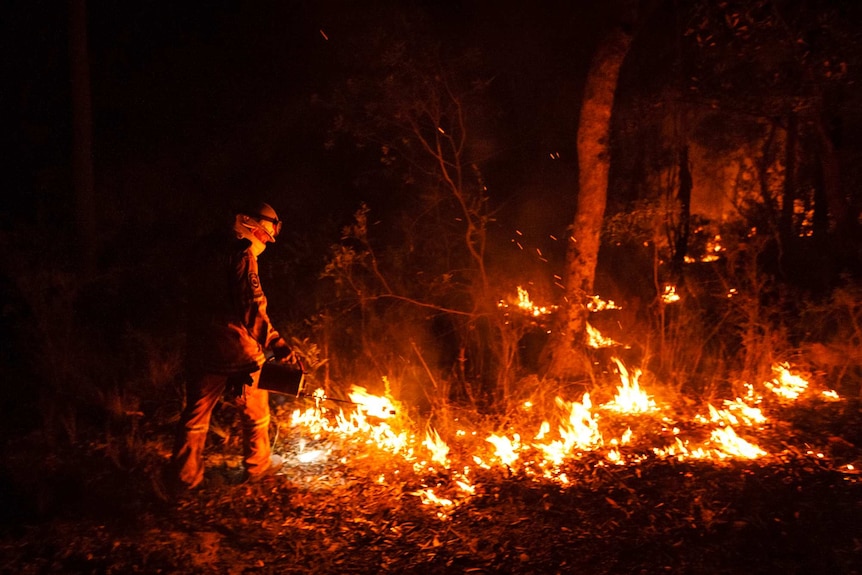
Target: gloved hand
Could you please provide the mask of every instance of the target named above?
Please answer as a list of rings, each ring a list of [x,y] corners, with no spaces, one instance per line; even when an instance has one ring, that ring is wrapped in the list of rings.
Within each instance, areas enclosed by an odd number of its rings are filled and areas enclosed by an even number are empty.
[[[235,399],[243,397],[244,387],[253,385],[254,380],[250,374],[241,373],[229,377],[227,381],[225,394],[228,399]]]
[[[276,360],[281,361],[293,355],[293,353],[289,345],[284,339],[280,337],[273,342],[270,347]]]

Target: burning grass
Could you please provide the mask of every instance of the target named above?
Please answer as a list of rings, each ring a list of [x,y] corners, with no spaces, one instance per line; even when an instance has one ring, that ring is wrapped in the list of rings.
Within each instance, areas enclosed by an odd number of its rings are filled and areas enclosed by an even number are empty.
[[[394,398],[353,387],[347,395],[354,404],[333,403],[320,397],[283,402],[275,411],[275,449],[287,459],[281,473],[257,484],[237,484],[240,460],[235,442],[213,443],[207,454],[208,471],[204,489],[169,503],[152,496],[153,467],[129,467],[124,474],[84,471],[100,459],[99,447],[69,458],[64,467],[88,478],[77,486],[76,495],[50,520],[31,520],[6,533],[0,546],[3,572],[342,573],[621,573],[640,572],[741,573],[858,572],[860,559],[858,450],[847,440],[830,435],[826,421],[860,422],[858,405],[843,399],[827,400],[811,381],[792,402],[780,391],[785,371],[775,371],[775,380],[744,386],[746,394],[683,409],[660,400],[661,393],[638,371],[617,360],[606,384],[576,397],[524,403],[504,417],[481,417],[465,411],[445,420],[413,416]],[[788,376],[804,377],[785,365]]]
[[[407,494],[416,496],[442,518],[475,495],[472,478],[479,470],[498,471],[535,481],[567,486],[577,481],[569,469],[587,458],[599,466],[640,466],[650,461],[671,459],[676,461],[701,460],[718,466],[729,461],[757,460],[765,464],[786,454],[789,446],[777,439],[773,430],[781,425],[781,410],[787,408],[787,401],[806,401],[812,410],[839,399],[833,390],[810,390],[806,379],[785,365],[775,366],[775,378],[755,386],[747,384],[745,397],[725,398],[716,408],[711,402],[701,406],[693,413],[683,413],[673,406],[661,403],[640,384],[642,372],[638,369],[629,370],[619,358],[613,358],[618,380],[613,396],[599,404],[586,392],[578,399],[555,398],[552,411],[540,415],[534,402],[525,402],[503,420],[485,420],[483,429],[456,422],[444,422],[449,434],[443,438],[431,419],[423,424],[424,434],[404,416],[394,399],[370,394],[363,388],[354,388],[349,397],[356,403],[347,415],[342,408],[328,407],[326,399],[319,395],[312,406],[294,408],[287,424],[282,422],[286,437],[298,437],[294,457],[298,466],[338,459],[338,450],[363,447],[378,451],[378,462],[375,467],[379,482],[388,484],[394,477],[409,478],[421,487]],[[441,481],[454,489],[442,496],[434,491]],[[845,470],[852,473],[855,462],[846,462]],[[805,449],[815,457],[817,450]]]
[[[824,400],[812,384],[790,404],[781,389],[803,377],[788,366],[776,371],[776,380],[745,386],[746,396],[708,403],[687,413],[657,399],[641,381],[641,373],[616,360],[612,391],[570,399],[556,398],[552,405],[525,403],[505,418],[456,417],[435,427],[433,421],[413,422],[394,398],[354,394],[355,408],[286,404],[281,411],[280,449],[288,458],[283,484],[274,483],[271,492],[287,499],[293,510],[276,512],[279,537],[290,539],[307,572],[492,572],[519,573],[588,571],[592,573],[655,572],[734,573],[744,569],[753,572],[801,572],[825,566],[840,574],[859,567],[855,553],[862,534],[855,525],[860,487],[856,470],[858,453],[832,450],[834,439],[814,437],[791,427],[787,418],[793,412],[837,412],[843,403]],[[365,409],[363,402],[385,408]]]

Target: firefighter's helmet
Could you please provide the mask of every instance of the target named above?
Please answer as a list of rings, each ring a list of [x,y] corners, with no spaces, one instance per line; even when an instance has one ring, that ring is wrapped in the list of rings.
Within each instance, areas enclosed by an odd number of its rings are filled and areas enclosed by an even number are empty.
[[[267,244],[275,241],[282,228],[282,222],[273,208],[268,203],[260,203],[248,209],[243,209],[236,214],[234,228],[238,235],[251,241],[255,252],[260,254]]]

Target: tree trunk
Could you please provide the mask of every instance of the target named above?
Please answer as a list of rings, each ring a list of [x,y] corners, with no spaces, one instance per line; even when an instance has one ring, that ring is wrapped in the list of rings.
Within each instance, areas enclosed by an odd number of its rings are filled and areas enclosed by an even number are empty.
[[[677,282],[681,282],[683,278],[682,273],[689,243],[690,233],[691,207],[691,196],[693,188],[693,181],[689,163],[689,149],[687,144],[683,143],[680,147],[679,162],[679,188],[678,192],[679,208],[679,226],[676,235],[673,256],[673,267]]]
[[[578,148],[579,184],[577,209],[567,247],[566,262],[566,296],[551,345],[550,372],[556,374],[567,371],[571,363],[569,359],[584,342],[587,312],[585,302],[587,296],[592,295],[600,243],[600,236],[607,199],[608,176],[610,163],[609,139],[611,114],[620,70],[631,43],[631,36],[618,28],[610,33],[599,47],[587,76],[579,123],[577,144]]]
[[[823,180],[822,184],[829,212],[835,224],[836,235],[840,239],[849,237],[852,223],[849,219],[850,212],[846,200],[842,194],[839,170],[838,156],[833,139],[823,120],[818,118],[815,122],[815,132],[818,138],[822,174]],[[816,205],[814,209],[820,209]]]
[[[794,233],[793,220],[797,186],[796,171],[797,138],[798,134],[797,115],[791,109],[787,118],[787,133],[785,151],[785,172],[780,223],[779,228],[782,252],[786,253],[791,247],[794,240]]]
[[[82,271],[88,275],[95,270],[97,247],[94,182],[90,75],[88,53],[86,0],[71,0],[69,5],[71,86],[73,134],[72,153],[74,189],[79,261]]]

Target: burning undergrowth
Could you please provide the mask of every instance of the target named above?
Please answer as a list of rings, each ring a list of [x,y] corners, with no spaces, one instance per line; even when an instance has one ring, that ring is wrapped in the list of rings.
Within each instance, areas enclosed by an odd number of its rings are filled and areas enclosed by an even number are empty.
[[[286,459],[279,474],[257,483],[237,483],[241,463],[234,435],[212,443],[207,453],[208,471],[204,489],[167,503],[148,499],[148,468],[129,468],[127,474],[89,474],[74,504],[52,522],[31,524],[1,542],[2,569],[19,573],[61,572],[290,573],[568,573],[688,572],[692,573],[803,572],[826,568],[833,573],[851,573],[859,569],[859,452],[848,440],[829,433],[829,421],[859,422],[859,406],[825,389],[789,365],[776,365],[771,379],[742,386],[744,394],[699,404],[662,392],[655,379],[616,358],[600,385],[565,396],[540,394],[505,414],[482,416],[468,410],[420,415],[388,393],[385,380],[347,389],[332,402],[319,393],[277,402],[273,426],[274,450]],[[73,459],[82,476],[84,458]]]
[[[745,569],[755,572],[800,572],[824,565],[844,574],[858,567],[859,529],[855,527],[859,495],[858,451],[841,438],[797,426],[794,420],[845,418],[859,407],[810,382],[790,366],[776,365],[773,379],[744,386],[745,395],[699,405],[666,402],[643,381],[644,374],[616,359],[606,387],[577,397],[525,404],[505,416],[486,417],[450,411],[447,419],[410,417],[409,408],[388,395],[354,387],[345,395],[352,404],[328,401],[321,395],[283,403],[277,410],[276,450],[287,459],[281,474],[262,486],[227,486],[182,503],[183,516],[206,522],[217,543],[235,558],[219,560],[221,568],[235,560],[266,572],[490,572],[513,573],[567,572],[584,568],[593,573],[651,572],[733,573]],[[243,521],[243,528],[229,527],[237,517]]]
[[[405,495],[428,507],[428,512],[443,520],[475,495],[477,476],[492,474],[566,488],[579,483],[584,466],[609,469],[616,467],[636,468],[659,461],[699,461],[718,466],[733,462],[750,462],[760,467],[785,458],[791,453],[822,460],[829,445],[806,441],[793,445],[787,435],[787,410],[829,411],[843,401],[834,391],[810,385],[806,379],[787,365],[775,365],[773,380],[745,385],[746,395],[682,408],[659,400],[640,383],[642,371],[626,367],[620,359],[614,358],[616,384],[611,392],[585,392],[578,398],[555,397],[551,406],[526,401],[514,412],[502,417],[478,419],[467,416],[436,424],[433,416],[420,423],[411,421],[396,400],[355,386],[348,394],[353,405],[348,408],[329,402],[321,392],[305,406],[283,405],[279,434],[292,469],[312,485],[332,465],[354,464],[359,460],[371,479],[383,485],[402,484]],[[857,462],[830,458],[830,464],[838,471],[855,477]]]

